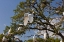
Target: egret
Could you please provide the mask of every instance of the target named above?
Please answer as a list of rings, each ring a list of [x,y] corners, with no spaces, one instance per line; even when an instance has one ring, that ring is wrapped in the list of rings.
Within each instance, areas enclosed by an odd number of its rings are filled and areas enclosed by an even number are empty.
[[[25,27],[28,23],[32,23],[33,21],[33,14],[25,13],[24,16],[24,23]]]
[[[25,13],[24,16],[24,25],[26,26],[28,22],[29,19],[28,14],[29,13]]]
[[[62,39],[59,41],[62,42]]]

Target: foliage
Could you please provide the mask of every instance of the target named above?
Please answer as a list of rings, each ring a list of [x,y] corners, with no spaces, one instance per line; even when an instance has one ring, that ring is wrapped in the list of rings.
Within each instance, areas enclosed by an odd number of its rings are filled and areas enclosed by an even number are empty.
[[[36,38],[37,42],[60,42],[60,41],[57,37],[56,39],[50,38],[45,41],[44,39],[40,38]],[[29,39],[24,42],[33,42],[33,39]]]

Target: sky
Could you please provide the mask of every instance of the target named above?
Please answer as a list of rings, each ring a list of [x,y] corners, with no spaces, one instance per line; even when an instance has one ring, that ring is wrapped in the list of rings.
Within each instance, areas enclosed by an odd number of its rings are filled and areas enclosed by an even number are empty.
[[[19,3],[20,1],[24,1],[22,0],[0,0],[0,33],[2,33],[5,28],[6,25],[10,25],[11,21],[11,16],[15,15],[14,14],[13,10],[14,10]]]

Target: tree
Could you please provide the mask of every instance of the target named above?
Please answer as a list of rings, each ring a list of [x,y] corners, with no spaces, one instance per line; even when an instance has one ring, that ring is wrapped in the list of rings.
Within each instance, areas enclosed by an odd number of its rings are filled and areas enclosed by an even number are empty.
[[[57,38],[55,39],[51,38],[50,38],[46,41],[49,42],[59,42],[61,41]],[[37,42],[45,42],[45,40],[41,38],[36,38]],[[33,39],[29,39],[24,42],[33,42]]]
[[[2,42],[3,34],[0,34],[0,41]]]
[[[54,0],[27,0],[24,2],[20,2],[16,9],[14,10],[15,14],[15,15],[11,17],[12,19],[12,23],[9,27],[13,29],[14,32],[13,31],[13,35],[15,35],[20,34],[18,35],[22,34],[26,34],[24,33],[28,30],[38,29],[36,30],[46,30],[47,36],[48,34],[47,38],[49,38],[49,34],[48,31],[53,32],[54,35],[57,35],[61,37],[63,41],[64,42],[64,36],[61,31],[63,30],[64,32],[63,28],[64,29],[64,27],[62,27],[62,25],[64,21],[64,14],[63,16],[64,12],[63,0],[61,0],[59,3],[59,1],[55,3],[59,6],[54,6],[54,3],[52,3],[56,1]],[[19,31],[18,29],[17,31],[18,27],[22,27],[21,28]],[[14,29],[15,30],[17,30],[15,33]],[[34,27],[31,26],[34,25]],[[5,32],[6,30],[7,29],[4,30]],[[48,27],[49,25],[49,29]],[[7,26],[6,28],[8,28]],[[26,14],[26,15],[25,16],[25,14]],[[26,16],[27,16],[27,17],[26,18]],[[30,17],[30,18],[29,19],[29,17]],[[54,19],[55,19],[55,20],[54,21]],[[57,20],[59,21],[56,21]],[[19,25],[19,24],[20,24],[21,25]],[[6,33],[7,33],[8,32],[6,32]]]

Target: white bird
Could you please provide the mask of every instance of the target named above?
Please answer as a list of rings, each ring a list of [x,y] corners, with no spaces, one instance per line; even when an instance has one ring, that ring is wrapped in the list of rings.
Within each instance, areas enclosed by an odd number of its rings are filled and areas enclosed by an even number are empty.
[[[7,41],[6,37],[4,36],[3,35],[2,41]]]
[[[25,27],[28,23],[32,23],[33,21],[33,14],[25,13],[24,16],[24,23]]]
[[[63,11],[63,15],[64,17],[64,13]]]
[[[28,14],[29,13],[25,13],[24,16],[24,25],[26,26],[28,22],[29,19]]]

